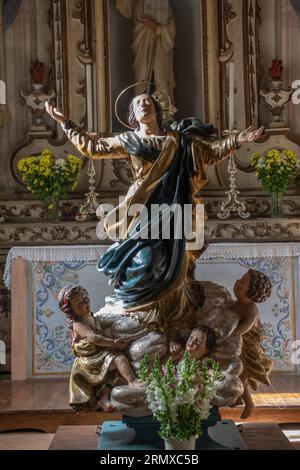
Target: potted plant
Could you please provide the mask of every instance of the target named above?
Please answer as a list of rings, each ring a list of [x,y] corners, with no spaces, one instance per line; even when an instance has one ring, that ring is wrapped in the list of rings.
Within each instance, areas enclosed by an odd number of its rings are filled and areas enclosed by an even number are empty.
[[[273,217],[277,217],[281,215],[281,200],[283,195],[290,185],[293,184],[300,166],[296,153],[290,150],[283,150],[273,149],[263,154],[257,152],[252,155],[251,160],[252,165],[256,171],[256,175],[261,182],[264,189],[270,193],[271,197],[271,213]]]
[[[175,449],[180,450],[194,450],[197,438],[202,435],[201,422],[209,417],[212,406],[211,402],[215,394],[217,381],[222,380],[219,364],[211,359],[205,359],[198,361],[193,358],[186,352],[182,360],[176,365],[171,358],[164,366],[157,357],[149,370],[147,355],[141,363],[139,375],[141,380],[146,383],[146,394],[149,408],[160,425],[160,436],[165,442],[165,450]]]
[[[31,192],[37,194],[40,199],[44,201],[45,205],[45,214],[47,218],[54,219],[58,217],[59,211],[59,199],[66,196],[68,189],[75,189],[82,167],[82,159],[69,154],[66,158],[56,158],[50,150],[45,149],[40,156],[34,156],[22,159],[18,164],[18,168],[27,187]]]

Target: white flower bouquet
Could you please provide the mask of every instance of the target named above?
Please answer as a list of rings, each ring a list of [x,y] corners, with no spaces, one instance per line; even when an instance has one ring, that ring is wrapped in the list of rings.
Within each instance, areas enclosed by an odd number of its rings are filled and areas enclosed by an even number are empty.
[[[196,361],[186,352],[182,360],[176,366],[170,358],[164,366],[157,357],[149,372],[148,359],[146,355],[140,366],[140,371],[139,375],[140,379],[146,383],[146,393],[148,404],[154,416],[160,424],[160,436],[164,439],[188,440],[196,436],[200,437],[202,433],[201,425],[202,421],[208,418],[212,407],[211,403],[216,391],[216,385],[218,381],[222,380],[219,364],[211,359],[204,359],[200,361]]]

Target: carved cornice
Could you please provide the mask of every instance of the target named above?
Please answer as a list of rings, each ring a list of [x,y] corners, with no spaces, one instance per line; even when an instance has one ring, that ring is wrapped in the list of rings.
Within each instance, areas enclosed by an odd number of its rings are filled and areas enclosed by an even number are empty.
[[[38,219],[43,220],[44,206],[42,202],[33,200],[31,201],[10,201],[12,202],[4,201],[0,202],[0,215],[10,222],[26,222],[26,219]],[[73,221],[78,211],[78,201],[71,200],[67,201],[60,201],[59,207],[62,220],[68,220]]]
[[[249,241],[253,242],[258,241],[262,242],[287,241],[287,242],[300,241],[300,219],[265,219],[249,221],[247,222],[235,219],[235,220],[225,222],[215,221],[210,221],[206,223],[205,230],[205,238],[210,242],[242,242]]]
[[[91,221],[82,223],[72,222],[60,222],[56,223],[52,222],[44,223],[40,222],[4,223],[0,225],[0,248],[8,250],[13,246],[47,245],[62,245],[75,244],[79,245],[92,244],[110,244],[109,241],[98,240],[96,234],[97,221]],[[300,219],[287,219],[255,219],[246,221],[239,219],[233,219],[226,222],[212,219],[207,221],[205,225],[205,237],[207,241],[211,243],[226,242],[280,242],[285,241],[287,242],[300,241]]]
[[[242,198],[242,201],[246,203],[247,209],[251,212],[252,217],[270,217],[271,213],[271,204],[270,197],[264,197],[252,196],[254,197]],[[299,197],[295,196],[294,200],[293,198],[288,196],[282,202],[282,215],[285,217],[300,217],[300,210]],[[221,206],[222,200],[218,199],[212,201],[208,199],[205,205],[205,209],[209,217],[213,217],[216,218]]]
[[[0,226],[0,247],[9,247],[19,245],[26,245],[55,244],[70,244],[74,243],[78,244],[97,243],[96,236],[96,222],[95,222],[84,223],[80,224],[76,222],[71,222],[57,223],[53,222],[43,223],[39,222],[35,223],[17,223],[13,224],[9,223],[5,223]]]
[[[0,201],[0,217],[4,217],[6,222],[11,223],[18,223],[45,222],[43,217],[44,207],[42,202],[34,199],[29,200],[9,201]],[[261,195],[261,191],[249,196],[241,198],[246,204],[253,217],[269,217],[271,213],[271,202],[269,196]],[[60,220],[63,222],[74,222],[75,217],[78,213],[78,209],[83,201],[81,198],[75,199],[71,199],[61,200],[59,205],[60,211]],[[204,190],[203,195],[205,202],[205,209],[209,218],[217,218],[217,215],[220,210],[220,206],[224,198],[223,190],[219,191],[219,197],[214,190],[214,196],[212,196],[208,190]],[[290,194],[285,196],[282,202],[282,212],[284,217],[300,217],[300,210],[299,195]],[[124,165],[124,168],[118,168],[118,172],[115,172],[116,179],[111,181],[111,187],[115,189],[115,184],[120,185],[120,182],[127,186],[130,176],[128,167]],[[118,195],[121,194],[118,187],[118,191],[106,192],[99,195],[99,198],[102,204],[108,203],[116,205],[118,201]]]

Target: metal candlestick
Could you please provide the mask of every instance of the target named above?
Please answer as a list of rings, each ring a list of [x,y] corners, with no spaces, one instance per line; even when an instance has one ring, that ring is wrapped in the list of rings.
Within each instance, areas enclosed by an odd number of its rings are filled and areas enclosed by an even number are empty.
[[[98,201],[98,194],[95,192],[96,188],[96,172],[93,160],[89,160],[89,164],[87,174],[89,178],[89,191],[86,195],[86,201],[80,206],[79,210],[79,214],[75,217],[77,221],[85,221],[89,215],[95,214],[100,203]]]
[[[229,218],[231,214],[238,214],[240,218],[246,219],[251,216],[250,212],[247,212],[247,208],[245,203],[238,200],[238,197],[240,193],[237,189],[236,180],[237,169],[234,154],[233,150],[230,154],[228,169],[228,172],[230,176],[230,189],[224,194],[227,196],[227,200],[222,203],[220,211],[217,216],[220,219],[225,219]]]

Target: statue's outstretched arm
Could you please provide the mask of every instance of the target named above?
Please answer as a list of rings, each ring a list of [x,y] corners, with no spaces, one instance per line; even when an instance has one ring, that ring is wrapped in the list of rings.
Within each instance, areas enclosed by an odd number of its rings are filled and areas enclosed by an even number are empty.
[[[125,150],[118,136],[104,138],[81,131],[72,121],[67,120],[62,123],[62,128],[69,139],[73,144],[82,154],[91,159],[114,158],[129,158],[129,154]]]
[[[71,120],[65,119],[64,115],[60,111],[47,102],[45,104],[46,110],[51,117],[59,123],[71,142],[82,154],[91,159],[112,158],[129,158],[129,154],[125,150],[118,136],[106,138],[102,138],[98,136],[83,131],[76,126]]]
[[[201,141],[202,153],[202,158],[203,162],[207,165],[215,165],[219,163],[228,157],[231,152],[240,148],[240,142],[238,141],[238,137],[237,133],[232,133],[227,137],[221,140],[209,141],[203,140]]]
[[[253,125],[249,127],[249,128],[241,132],[234,132],[234,131],[225,138],[221,140],[209,141],[203,140],[201,141],[202,149],[202,158],[205,164],[210,165],[214,165],[219,163],[228,157],[231,152],[240,148],[243,143],[249,143],[254,142],[260,138],[264,131],[264,126],[256,130]]]

